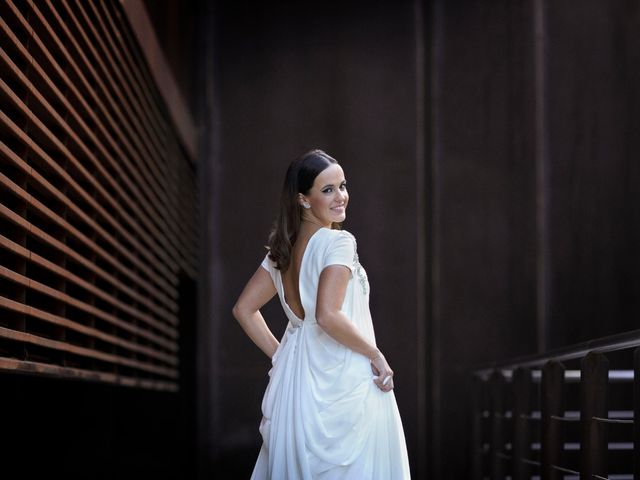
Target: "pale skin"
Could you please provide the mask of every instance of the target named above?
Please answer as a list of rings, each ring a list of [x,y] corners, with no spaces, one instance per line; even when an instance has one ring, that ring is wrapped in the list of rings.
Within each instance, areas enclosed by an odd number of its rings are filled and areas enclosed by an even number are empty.
[[[331,228],[332,222],[343,222],[346,217],[346,209],[349,199],[343,170],[338,164],[332,164],[316,176],[313,186],[306,195],[299,194],[298,201],[310,208],[303,208],[302,221],[297,239],[291,253],[291,261],[288,270],[282,273],[285,300],[291,309],[299,318],[304,319],[305,314],[297,287],[302,256],[310,238],[321,227]],[[358,330],[341,310],[351,273],[347,266],[341,265],[330,265],[321,272],[317,294],[315,317],[319,326],[334,339],[354,351],[370,359],[375,383],[384,392],[394,389],[393,372],[385,358],[377,347],[362,336]],[[258,268],[246,285],[233,308],[233,314],[247,335],[270,359],[280,344],[268,327],[259,309],[276,295],[277,291],[269,274],[263,267]]]

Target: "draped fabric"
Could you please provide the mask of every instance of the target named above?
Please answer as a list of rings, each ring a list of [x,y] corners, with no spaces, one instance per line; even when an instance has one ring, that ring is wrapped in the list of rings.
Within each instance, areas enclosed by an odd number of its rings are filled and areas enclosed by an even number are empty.
[[[405,479],[410,477],[404,433],[393,391],[385,394],[374,383],[369,360],[332,339],[315,321],[315,305],[320,273],[328,265],[345,265],[350,269],[351,275],[341,310],[374,345],[375,339],[369,305],[369,284],[365,270],[359,263],[355,237],[345,230],[334,230],[322,227],[309,240],[302,258],[299,280],[300,297],[306,316],[304,320],[297,317],[286,303],[281,275],[267,255],[261,264],[270,274],[289,322],[280,344],[272,359],[269,382],[262,403],[263,417],[259,428],[263,442],[251,479],[309,479],[378,479],[382,480]]]

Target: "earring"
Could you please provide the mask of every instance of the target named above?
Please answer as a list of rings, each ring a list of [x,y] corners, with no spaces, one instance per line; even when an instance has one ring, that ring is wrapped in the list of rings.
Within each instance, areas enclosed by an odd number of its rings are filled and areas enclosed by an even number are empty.
[[[310,208],[310,204],[308,202],[304,202],[303,205],[303,206],[305,209],[309,209]]]

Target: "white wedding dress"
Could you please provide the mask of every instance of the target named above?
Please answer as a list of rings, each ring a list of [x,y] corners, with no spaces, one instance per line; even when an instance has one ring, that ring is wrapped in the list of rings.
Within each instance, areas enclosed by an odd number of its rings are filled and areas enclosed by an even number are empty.
[[[270,378],[262,403],[263,417],[259,428],[263,442],[251,479],[292,480],[305,479],[402,480],[411,478],[403,429],[393,391],[385,393],[375,385],[369,359],[353,351],[334,340],[317,324],[315,317],[317,291],[320,274],[324,267],[335,264],[346,265],[352,271],[342,310],[366,338],[376,343],[369,306],[369,285],[366,273],[358,260],[355,238],[349,232],[321,227],[309,240],[301,261],[299,284],[301,301],[306,315],[304,321],[298,318],[286,303],[281,275],[267,255],[261,264],[270,274],[289,322],[280,344],[273,357]]]

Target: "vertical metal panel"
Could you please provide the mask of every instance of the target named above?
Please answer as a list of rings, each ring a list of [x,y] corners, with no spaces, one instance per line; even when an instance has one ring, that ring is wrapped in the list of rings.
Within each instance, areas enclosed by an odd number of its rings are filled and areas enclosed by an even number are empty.
[[[490,402],[491,428],[490,451],[491,452],[490,465],[491,478],[496,479],[500,479],[504,478],[504,429],[505,397],[505,378],[501,371],[495,370],[490,379]]]
[[[530,465],[522,460],[529,459],[531,450],[530,425],[529,421],[531,410],[531,392],[532,388],[531,377],[531,371],[526,368],[519,367],[514,370],[512,383],[513,385],[513,408],[512,415],[513,429],[512,442],[513,446],[512,451],[512,472],[514,480],[524,480],[530,478]]]
[[[549,348],[556,348],[637,328],[640,315],[640,214],[637,207],[640,203],[640,164],[637,160],[640,149],[640,136],[626,133],[640,131],[640,94],[637,87],[640,82],[640,18],[637,1],[616,1],[584,0],[579,3],[564,0],[544,1],[544,102],[547,195],[545,201],[547,236],[548,319],[553,319],[548,325]]]
[[[485,385],[483,379],[473,376],[471,383],[472,423],[471,438],[471,450],[472,474],[474,480],[482,480],[484,477],[484,428],[483,429],[485,407],[484,396]]]
[[[542,454],[541,479],[546,480],[554,480],[562,478],[562,474],[553,467],[560,464],[563,445],[563,436],[560,423],[551,416],[564,416],[563,400],[564,378],[565,369],[562,363],[550,359],[544,366],[542,370],[541,401],[541,446]]]
[[[596,352],[590,352],[581,360],[581,425],[580,470],[582,479],[591,479],[594,475],[607,476],[606,467],[607,443],[605,431],[606,424],[596,419],[604,419],[608,417],[607,403],[608,360],[604,355]]]
[[[634,410],[633,439],[634,446],[633,465],[634,478],[640,478],[640,346],[634,350],[634,384],[633,388]]]

